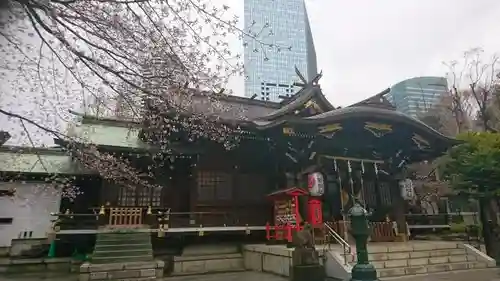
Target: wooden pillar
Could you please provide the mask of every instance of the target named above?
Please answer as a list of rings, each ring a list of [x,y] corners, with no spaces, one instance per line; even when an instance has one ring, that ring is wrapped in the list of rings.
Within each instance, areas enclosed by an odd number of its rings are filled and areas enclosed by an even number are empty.
[[[393,211],[393,215],[394,219],[397,223],[398,234],[403,237],[403,241],[407,241],[407,237],[406,218],[405,201],[401,195],[401,191],[399,185],[399,180],[396,176],[396,178],[390,179],[390,183]]]

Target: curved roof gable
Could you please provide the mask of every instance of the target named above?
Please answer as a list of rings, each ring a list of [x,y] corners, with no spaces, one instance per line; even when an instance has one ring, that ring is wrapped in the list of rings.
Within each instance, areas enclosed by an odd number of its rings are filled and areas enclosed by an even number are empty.
[[[323,94],[318,83],[323,74],[317,74],[315,78],[308,82],[295,67],[296,74],[301,78],[302,83],[295,83],[296,86],[301,86],[302,88],[295,95],[281,103],[282,107],[268,114],[256,119],[258,121],[274,121],[286,116],[308,117],[327,112],[335,109],[335,107],[330,104]]]
[[[396,107],[384,96],[390,92],[390,88],[387,89],[377,94],[366,99],[351,105],[349,107],[363,106],[370,107],[381,108],[391,110],[396,110]]]

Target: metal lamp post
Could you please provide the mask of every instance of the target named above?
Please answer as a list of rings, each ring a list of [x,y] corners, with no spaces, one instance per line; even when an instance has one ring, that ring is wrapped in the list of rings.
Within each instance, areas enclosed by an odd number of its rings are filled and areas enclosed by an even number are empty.
[[[375,267],[371,264],[369,262],[368,258],[367,241],[370,234],[368,222],[367,217],[367,211],[356,201],[353,206],[349,211],[349,214],[351,218],[351,226],[352,236],[354,237],[356,246],[357,262],[352,269],[351,277],[350,281],[372,281],[377,280],[377,273]]]

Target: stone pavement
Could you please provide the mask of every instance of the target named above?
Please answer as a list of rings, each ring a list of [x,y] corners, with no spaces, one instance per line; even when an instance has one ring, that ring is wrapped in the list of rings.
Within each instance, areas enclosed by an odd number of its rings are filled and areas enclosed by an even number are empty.
[[[459,271],[414,276],[385,278],[381,281],[434,281],[500,281],[500,269],[487,269],[483,270]],[[160,280],[164,281],[285,281],[289,279],[277,276],[263,273],[246,271],[246,272],[227,273],[204,275],[197,275],[177,277],[167,277]],[[24,275],[6,276],[0,275],[0,281],[57,281],[74,281],[78,280],[77,275],[55,275],[43,277],[32,275]]]
[[[500,281],[500,269],[494,268],[488,269],[483,269],[463,271],[451,271],[439,273],[429,274],[414,276],[395,277],[385,278],[381,278],[382,281],[446,281]]]
[[[246,272],[225,273],[204,275],[197,275],[173,277],[167,277],[157,280],[166,281],[285,281],[288,279],[286,278],[264,273],[246,271]],[[18,274],[13,276],[6,276],[0,275],[0,281],[62,281],[74,281],[78,280],[78,275],[62,275],[42,276]]]

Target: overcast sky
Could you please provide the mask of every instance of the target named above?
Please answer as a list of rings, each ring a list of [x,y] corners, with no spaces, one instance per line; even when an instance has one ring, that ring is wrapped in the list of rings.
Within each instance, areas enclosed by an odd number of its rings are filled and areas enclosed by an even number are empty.
[[[317,53],[318,69],[323,71],[324,75],[320,83],[329,100],[335,105],[347,105],[377,93],[404,79],[419,76],[444,76],[447,70],[443,61],[460,60],[464,51],[476,47],[482,47],[485,51],[485,55],[489,56],[500,51],[500,0],[494,0],[342,0],[306,0],[307,7]],[[243,20],[243,0],[212,0],[228,2],[234,12]],[[230,83],[237,93],[242,93],[242,83],[241,78]]]
[[[377,93],[404,79],[419,76],[444,76],[447,70],[443,61],[460,60],[464,51],[476,47],[481,47],[486,51],[485,55],[490,56],[500,52],[500,0],[320,0],[306,0],[307,7],[317,53],[318,67],[325,74],[320,82],[326,96],[336,106],[345,106]],[[21,88],[14,85],[26,80],[22,77],[13,74],[10,81],[0,81],[0,105],[34,120],[46,123],[50,120],[55,119],[50,123],[60,124],[61,114],[69,109],[81,110],[81,104],[75,99],[78,95],[71,92],[64,101],[52,99],[46,96],[41,97],[37,89],[29,84]],[[216,5],[226,4],[230,6],[233,13],[239,15],[243,27],[243,0],[210,0]],[[12,133],[19,131],[20,125],[0,115],[0,128]],[[243,95],[243,79],[239,77],[232,80],[229,86],[238,95]],[[230,43],[235,52],[243,52],[241,41],[236,40],[236,34]],[[44,136],[42,143],[52,144],[52,136]],[[64,85],[64,75],[56,75],[63,80],[53,85]],[[13,138],[10,143],[20,144],[19,138]],[[6,64],[10,69],[16,69],[16,65]],[[22,137],[23,141],[27,141],[27,137]]]

